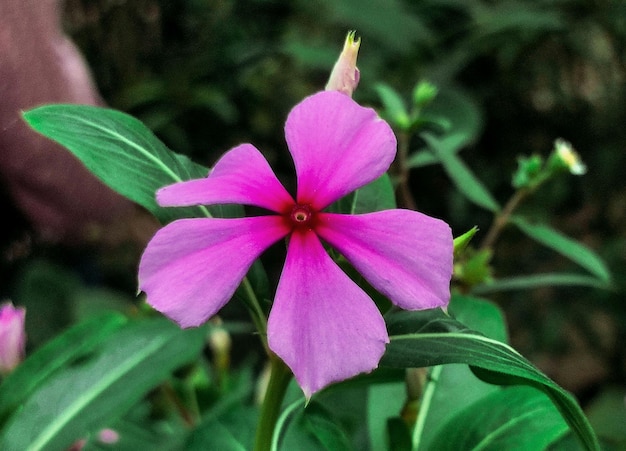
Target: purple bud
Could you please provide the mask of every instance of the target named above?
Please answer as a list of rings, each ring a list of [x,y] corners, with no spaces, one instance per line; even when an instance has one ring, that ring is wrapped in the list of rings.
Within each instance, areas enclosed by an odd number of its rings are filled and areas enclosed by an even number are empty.
[[[13,370],[23,359],[25,351],[25,346],[26,338],[24,325],[26,312],[24,308],[15,308],[11,302],[6,302],[0,306],[0,373],[6,374]]]

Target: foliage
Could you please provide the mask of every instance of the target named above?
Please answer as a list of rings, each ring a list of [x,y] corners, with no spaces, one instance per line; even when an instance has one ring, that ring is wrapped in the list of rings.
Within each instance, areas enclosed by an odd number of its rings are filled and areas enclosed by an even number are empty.
[[[362,78],[354,99],[375,106],[398,135],[399,159],[388,175],[334,205],[335,211],[368,212],[392,207],[397,203],[447,219],[457,236],[476,226],[477,230],[455,256],[454,294],[448,312],[387,312],[386,319],[392,341],[378,371],[331,386],[306,405],[296,386],[290,384],[273,437],[273,449],[413,449],[553,449],[597,448],[618,449],[626,443],[622,429],[624,382],[619,338],[624,335],[623,282],[624,211],[623,168],[624,67],[626,9],[620,1],[411,1],[352,0],[209,2],[145,2],[161,14],[128,28],[128,19],[146,13],[135,4],[117,5],[101,0],[95,8],[108,35],[92,33],[94,24],[68,20],[68,29],[85,52],[111,109],[51,104],[24,113],[30,126],[65,146],[105,183],[142,206],[163,223],[186,216],[241,216],[242,209],[163,209],[154,203],[154,190],[171,182],[204,176],[219,153],[243,140],[268,149],[268,158],[284,174],[291,170],[282,140],[282,123],[290,106],[323,86],[346,29],[356,29],[363,40],[359,60]],[[224,322],[185,332],[159,319],[127,290],[114,296],[90,290],[72,274],[53,273],[64,301],[106,312],[102,315],[75,313],[30,352],[27,359],[0,384],[0,447],[8,449],[63,449],[84,438],[88,449],[102,449],[98,433],[108,427],[121,433],[116,449],[147,446],[153,449],[251,449],[259,413],[257,386],[264,380],[262,349],[248,340],[251,330],[240,311],[224,311]],[[589,352],[614,365],[611,375],[586,386],[563,383],[541,356],[567,353],[569,339],[589,345]],[[584,177],[553,175],[531,192],[520,189],[539,164],[534,155],[549,155],[554,140],[562,135],[573,142],[590,169]],[[277,270],[275,259],[266,258],[247,277],[262,300],[271,299],[271,283]],[[206,346],[215,330],[227,330],[236,346],[220,350]],[[117,53],[106,53],[117,35],[135,44]],[[224,367],[217,362],[221,351],[233,359]],[[24,292],[17,283],[11,297],[18,301]],[[83,13],[88,2],[67,2]],[[526,171],[514,173],[517,160],[525,162]],[[375,299],[382,310],[388,306],[386,299]],[[160,37],[147,41],[146,30]],[[604,390],[607,378],[618,383]],[[245,288],[236,295],[245,300]]]

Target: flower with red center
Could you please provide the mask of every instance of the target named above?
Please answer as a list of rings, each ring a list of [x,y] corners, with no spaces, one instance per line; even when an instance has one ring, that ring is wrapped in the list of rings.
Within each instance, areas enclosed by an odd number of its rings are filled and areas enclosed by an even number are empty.
[[[340,269],[323,247],[322,240],[341,253],[372,286],[401,308],[414,310],[446,306],[449,299],[449,284],[452,272],[453,241],[450,228],[445,222],[414,211],[398,209],[355,215],[337,214],[323,211],[333,202],[380,177],[389,167],[396,154],[396,139],[390,127],[372,109],[361,107],[348,96],[335,91],[324,91],[306,98],[291,111],[285,125],[286,140],[295,164],[297,179],[297,195],[295,200],[280,183],[262,154],[250,144],[243,144],[230,150],[219,160],[206,178],[173,184],[157,191],[157,202],[163,206],[181,206],[237,203],[266,208],[272,215],[230,219],[213,218],[177,220],[158,231],[146,248],[139,266],[139,288],[147,294],[147,302],[183,327],[198,326],[220,310],[230,299],[252,264],[265,250],[280,239],[288,237],[287,253],[267,325],[268,347],[290,367],[307,397],[329,384],[376,368],[389,340],[383,317],[370,297]]]

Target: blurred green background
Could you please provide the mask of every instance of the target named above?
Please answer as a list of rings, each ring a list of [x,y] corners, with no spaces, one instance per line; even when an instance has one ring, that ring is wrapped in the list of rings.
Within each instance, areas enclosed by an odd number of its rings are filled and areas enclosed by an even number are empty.
[[[323,88],[348,30],[356,30],[362,41],[358,62],[362,80],[353,97],[362,104],[381,107],[376,85],[385,82],[408,100],[417,81],[426,80],[436,85],[442,98],[462,99],[463,110],[451,111],[475,130],[475,138],[460,155],[502,205],[512,195],[511,178],[520,155],[548,154],[556,137],[570,140],[588,167],[587,175],[553,180],[523,206],[525,212],[546,222],[596,251],[606,261],[613,274],[615,290],[580,287],[546,287],[530,290],[511,290],[489,294],[505,311],[512,345],[565,388],[575,393],[590,415],[596,415],[617,440],[625,440],[626,339],[626,126],[626,2],[619,0],[536,0],[532,1],[424,0],[176,0],[67,0],[63,10],[63,27],[85,56],[103,98],[110,107],[125,111],[143,121],[172,149],[208,166],[233,145],[249,141],[263,151],[286,184],[292,183],[293,172],[282,132],[287,112],[304,97]],[[24,257],[3,264],[3,294],[21,302],[47,297],[37,307],[42,320],[28,332],[34,347],[81,314],[81,298],[99,298],[102,305],[124,305],[136,290],[134,269],[140,249],[122,248],[99,250],[35,245]],[[411,170],[410,187],[420,211],[448,220],[457,236],[477,224],[484,236],[493,215],[469,202],[454,186],[439,165],[428,165]],[[509,229],[498,242],[491,263],[494,277],[567,269],[570,262]],[[409,149],[418,150],[423,144],[415,139]],[[16,218],[14,227],[28,227]]]

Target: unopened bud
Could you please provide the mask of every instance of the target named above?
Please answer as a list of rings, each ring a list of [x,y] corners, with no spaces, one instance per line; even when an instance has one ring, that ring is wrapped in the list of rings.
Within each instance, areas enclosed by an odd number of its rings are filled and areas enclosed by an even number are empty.
[[[208,343],[213,355],[213,361],[216,368],[219,372],[226,372],[230,366],[230,354],[232,342],[230,335],[226,330],[220,327],[217,327],[211,331],[208,338]]]
[[[425,106],[432,102],[438,93],[438,87],[427,81],[420,81],[415,87],[413,91],[413,101],[414,105],[420,108]]]
[[[350,96],[357,87],[360,77],[360,73],[356,65],[357,58],[361,40],[355,37],[357,32],[351,30],[347,35],[343,49],[338,59],[333,68],[329,79],[325,88],[328,91],[338,91]]]

